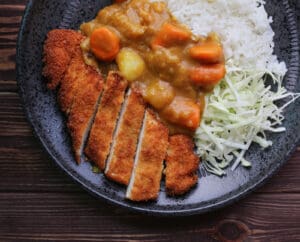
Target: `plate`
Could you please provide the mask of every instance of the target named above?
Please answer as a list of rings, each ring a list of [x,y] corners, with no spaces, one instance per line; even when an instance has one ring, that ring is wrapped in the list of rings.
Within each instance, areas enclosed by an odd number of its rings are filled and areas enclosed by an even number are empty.
[[[270,177],[287,161],[299,142],[300,136],[300,105],[299,101],[289,106],[285,112],[286,119],[284,124],[287,129],[285,133],[268,135],[274,143],[271,148],[263,150],[253,144],[245,157],[253,163],[252,168],[248,170],[242,167],[233,172],[229,169],[226,176],[222,178],[205,173],[200,167],[199,185],[186,195],[178,198],[171,198],[165,195],[163,183],[159,197],[156,202],[140,203],[134,203],[124,199],[125,188],[107,180],[102,174],[93,174],[90,163],[85,162],[78,166],[74,160],[69,137],[65,124],[65,119],[56,102],[56,94],[47,89],[42,74],[42,57],[43,43],[48,31],[55,28],[67,28],[78,29],[80,23],[94,18],[98,10],[111,3],[110,1],[92,0],[63,0],[31,0],[27,5],[19,34],[17,52],[17,76],[19,91],[27,117],[33,128],[37,137],[56,164],[84,188],[94,195],[117,205],[145,213],[174,216],[197,214],[215,210],[231,203],[245,196],[265,182]],[[296,18],[291,1],[268,0],[266,6],[267,11],[274,19],[272,26],[276,34],[275,39],[275,51],[280,60],[284,60],[288,64],[289,71],[284,81],[288,90],[295,92],[300,91],[299,70],[299,38],[297,32]]]

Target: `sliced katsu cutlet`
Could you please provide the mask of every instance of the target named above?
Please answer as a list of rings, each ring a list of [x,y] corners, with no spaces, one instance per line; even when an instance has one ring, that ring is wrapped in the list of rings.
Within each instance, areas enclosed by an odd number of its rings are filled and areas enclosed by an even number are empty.
[[[44,57],[43,61],[45,65],[43,69],[43,75],[47,78],[48,82],[48,88],[52,90],[56,89],[60,83],[65,73],[77,46],[79,45],[83,39],[83,35],[78,32],[72,30],[56,29],[49,32],[46,40],[44,46]]]
[[[106,176],[110,179],[121,184],[128,185],[130,180],[131,175],[138,141],[139,135],[143,120],[145,112],[145,104],[142,97],[140,93],[135,90],[130,89],[128,93],[124,102],[124,107],[122,111],[120,116],[120,120],[115,134],[114,139],[109,157],[108,156],[105,172]]]
[[[84,76],[82,73],[78,75],[78,80],[79,84],[77,88],[78,89],[68,116],[68,123],[67,123],[72,140],[73,147],[75,154],[75,158],[78,164],[81,162],[82,155],[85,144],[94,119],[96,114],[101,95],[103,88],[104,82],[100,74],[91,67],[86,65],[85,67]]]
[[[52,89],[59,87],[58,94],[58,101],[62,110],[67,116],[67,124],[71,137],[76,161],[80,164],[83,147],[97,109],[98,100],[102,91],[104,82],[100,74],[96,72],[93,68],[85,64],[80,46],[81,42],[85,37],[76,31],[68,30],[54,30],[49,32],[44,48],[44,62],[45,60],[44,74],[50,81],[47,86]]]
[[[181,195],[187,192],[194,186],[195,186],[198,180],[198,176],[197,172],[199,165],[199,158],[194,152],[194,145],[193,141],[190,137],[183,135],[175,135],[170,137],[169,142],[169,147],[167,153],[165,175],[166,181],[165,183],[167,194],[173,196]]]
[[[146,201],[153,200],[157,199],[159,193],[163,167],[163,161],[166,155],[168,144],[168,128],[161,123],[156,116],[151,110],[147,110],[145,116],[141,133],[133,170],[129,185],[128,186],[126,194],[126,198],[133,201]]]
[[[112,141],[113,135],[124,100],[125,93],[128,85],[127,81],[122,78],[117,72],[110,72],[107,78],[106,83],[99,107],[93,124],[85,151],[86,156],[98,166],[101,170],[105,169],[106,160],[109,153]]]
[[[58,101],[62,110],[67,116],[72,108],[72,107],[79,90],[85,89],[85,82],[89,82],[85,80],[90,75],[96,76],[95,71],[91,71],[91,67],[87,66],[83,58],[82,51],[79,44],[77,44],[72,58],[61,82],[58,93]]]

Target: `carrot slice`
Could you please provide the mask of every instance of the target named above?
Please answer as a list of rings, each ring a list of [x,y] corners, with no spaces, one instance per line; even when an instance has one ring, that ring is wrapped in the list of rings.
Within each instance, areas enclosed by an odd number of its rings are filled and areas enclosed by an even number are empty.
[[[208,86],[215,85],[225,76],[226,72],[225,65],[223,64],[213,64],[211,65],[201,65],[197,67],[190,70],[190,74],[189,76],[192,81],[196,84],[200,86]]]
[[[118,36],[113,32],[109,29],[105,27],[100,27],[93,31],[90,38],[90,43],[91,49],[94,55],[98,58],[103,61],[111,61],[115,59],[117,55],[120,50],[120,40]]]
[[[151,44],[152,48],[156,48],[158,46],[168,47],[173,45],[180,44],[181,44],[189,40],[191,36],[191,34],[188,30],[183,28],[184,27],[176,26],[174,25],[169,23],[165,23],[160,30],[153,39]]]
[[[187,98],[180,97],[176,97],[171,104],[166,107],[161,113],[165,119],[173,123],[187,128],[191,130],[196,130],[199,126],[201,118],[201,108],[199,104],[192,100]]]
[[[190,114],[187,119],[185,119],[181,120],[182,124],[183,124],[189,128],[192,128],[190,129],[195,130],[199,127],[200,123],[201,111],[199,105],[198,105],[195,103],[190,103],[190,105],[189,109],[191,110]]]
[[[195,46],[191,48],[190,47],[189,53],[191,57],[197,60],[202,61],[208,63],[219,63],[223,56],[223,51],[222,47],[218,44],[214,43],[206,43],[204,44]]]

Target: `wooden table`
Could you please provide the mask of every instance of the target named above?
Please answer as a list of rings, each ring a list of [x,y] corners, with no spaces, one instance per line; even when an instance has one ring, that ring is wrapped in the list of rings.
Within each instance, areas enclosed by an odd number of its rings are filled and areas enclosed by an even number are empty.
[[[57,168],[33,135],[30,127],[25,118],[17,91],[15,69],[15,47],[18,30],[26,1],[22,0],[1,0],[0,7],[0,241],[11,241],[46,240],[57,241],[61,240],[76,241],[202,241],[300,241],[300,147],[279,173],[262,188],[236,204],[210,214],[174,219],[149,217],[138,215],[108,204],[89,195]],[[300,1],[296,0],[297,6],[300,13]]]

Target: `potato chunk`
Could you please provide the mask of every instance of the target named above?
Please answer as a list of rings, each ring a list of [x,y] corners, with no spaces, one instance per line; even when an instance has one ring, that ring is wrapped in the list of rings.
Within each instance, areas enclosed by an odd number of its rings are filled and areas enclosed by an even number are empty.
[[[175,92],[173,87],[168,83],[163,81],[159,81],[153,83],[149,85],[146,91],[145,96],[146,101],[151,104],[154,108],[158,109],[162,109],[168,105],[172,102],[175,96]]]
[[[140,77],[143,73],[145,70],[145,63],[141,56],[133,50],[129,48],[123,48],[119,53],[117,56],[116,60],[120,71],[123,76],[123,77],[129,81],[134,81]]]

